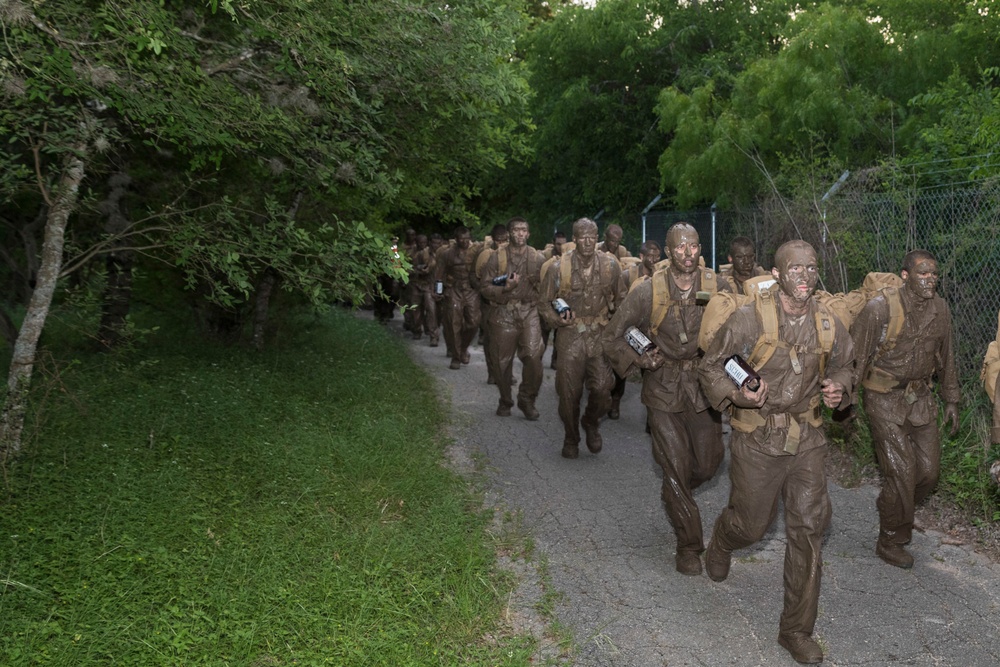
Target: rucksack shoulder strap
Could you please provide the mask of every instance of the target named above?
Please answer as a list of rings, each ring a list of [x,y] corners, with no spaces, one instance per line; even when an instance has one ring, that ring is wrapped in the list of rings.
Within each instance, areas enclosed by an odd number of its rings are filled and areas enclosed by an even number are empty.
[[[825,374],[826,363],[832,351],[836,332],[834,318],[830,311],[820,304],[815,315],[815,324],[817,332],[818,348],[803,350],[778,339],[779,326],[776,288],[759,291],[755,296],[755,304],[762,323],[763,330],[752,351],[748,362],[757,370],[763,368],[778,348],[788,349],[793,372],[800,375],[802,368],[798,355],[799,350],[819,354],[819,367],[821,379]]]
[[[778,316],[775,295],[773,290],[762,290],[755,295],[755,307],[762,324],[763,330],[752,351],[748,363],[758,370],[764,367],[773,355],[777,347],[778,339]]]
[[[887,351],[892,349],[895,345],[902,330],[904,322],[904,316],[901,299],[898,288],[894,287],[886,287],[881,290],[887,301],[889,308],[889,322],[887,327],[885,340],[880,347],[881,351]]]
[[[650,319],[650,332],[655,334],[659,326],[666,316],[670,305],[670,294],[669,285],[667,281],[668,269],[661,269],[654,272],[651,278],[652,284],[652,299]]]
[[[559,263],[560,274],[559,275],[559,283],[557,287],[557,293],[559,297],[565,297],[570,293],[572,286],[572,260],[573,252],[563,254]]]

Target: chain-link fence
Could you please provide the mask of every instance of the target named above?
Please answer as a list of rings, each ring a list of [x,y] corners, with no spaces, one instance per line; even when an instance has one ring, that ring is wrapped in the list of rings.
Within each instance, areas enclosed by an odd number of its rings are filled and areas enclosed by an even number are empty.
[[[729,240],[738,235],[749,236],[756,244],[760,264],[770,267],[776,248],[789,239],[805,239],[816,248],[821,262],[822,288],[834,293],[859,287],[868,271],[899,272],[906,251],[923,248],[936,256],[941,274],[939,292],[951,306],[955,337],[957,362],[964,386],[975,385],[986,347],[995,335],[1000,301],[1000,183],[988,183],[973,189],[889,193],[869,191],[854,183],[826,201],[804,202],[772,199],[750,209],[717,212],[709,227],[698,221],[713,219],[710,211],[689,213],[656,212],[657,226],[647,225],[647,237],[662,241],[670,224],[683,219],[695,225],[701,236],[707,262],[710,255],[709,240],[714,229],[717,261],[725,262]]]

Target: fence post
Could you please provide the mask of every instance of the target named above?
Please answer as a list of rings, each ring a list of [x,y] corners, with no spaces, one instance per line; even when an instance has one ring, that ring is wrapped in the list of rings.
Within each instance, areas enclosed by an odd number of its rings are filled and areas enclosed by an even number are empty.
[[[710,208],[711,216],[711,256],[712,260],[711,268],[716,271],[717,257],[716,239],[717,235],[716,216],[716,204],[714,201]]]
[[[651,209],[654,206],[659,202],[662,197],[662,194],[657,194],[647,205],[641,212],[642,230],[642,243],[645,243],[647,239],[646,234],[646,219],[647,214]]]

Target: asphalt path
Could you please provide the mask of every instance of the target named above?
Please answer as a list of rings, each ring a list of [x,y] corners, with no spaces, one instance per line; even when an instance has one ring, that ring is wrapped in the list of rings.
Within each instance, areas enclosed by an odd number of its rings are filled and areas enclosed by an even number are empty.
[[[637,382],[628,383],[619,421],[602,421],[603,451],[594,456],[581,444],[579,460],[568,460],[559,456],[563,437],[547,350],[543,386],[536,405],[542,418],[531,423],[514,407],[512,417],[495,417],[499,392],[487,383],[483,348],[473,347],[470,365],[450,371],[443,343],[436,349],[403,333],[398,313],[389,326],[405,339],[413,358],[435,376],[452,414],[452,434],[464,454],[485,462],[486,483],[499,505],[520,515],[536,546],[535,561],[547,561],[546,581],[560,593],[554,615],[560,626],[570,629],[576,648],[570,663],[582,667],[781,666],[798,664],[776,642],[782,599],[782,571],[785,543],[782,515],[759,544],[735,552],[730,576],[723,582],[681,575],[674,570],[675,540],[661,503],[659,467],[653,462]],[[915,532],[910,549],[917,562],[911,571],[886,565],[873,554],[879,524],[875,504],[878,489],[870,484],[849,490],[829,482],[834,516],[823,546],[824,568],[816,634],[830,666],[917,666],[996,667],[1000,662],[1000,565],[935,531]],[[695,491],[707,540],[729,493],[728,456],[715,478]]]

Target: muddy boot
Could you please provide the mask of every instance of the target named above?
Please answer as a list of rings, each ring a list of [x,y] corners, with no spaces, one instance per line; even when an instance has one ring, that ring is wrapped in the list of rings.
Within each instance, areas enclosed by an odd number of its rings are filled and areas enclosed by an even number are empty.
[[[701,560],[695,551],[677,551],[675,558],[675,568],[677,572],[689,576],[697,576],[701,574],[702,569]]]
[[[728,552],[718,546],[716,541],[713,537],[709,544],[705,554],[705,565],[709,578],[717,582],[724,581],[728,576],[731,564],[731,552]]]
[[[533,402],[525,400],[518,400],[518,409],[524,414],[526,419],[530,421],[534,421],[539,419],[540,415],[533,403]]]
[[[801,664],[817,664],[823,662],[823,653],[817,642],[810,636],[803,632],[797,632],[795,633],[781,634],[778,638],[778,643],[788,651],[795,661]]]
[[[880,537],[877,543],[875,551],[877,556],[887,563],[896,567],[903,569],[909,569],[913,567],[914,561],[912,555],[907,552],[905,548],[901,545],[893,543],[884,537]]]
[[[457,370],[461,368],[461,364],[460,359],[456,358],[453,358],[450,363],[449,368],[453,370]]]
[[[579,452],[579,448],[578,444],[564,439],[564,443],[561,452],[562,457],[570,459],[574,459],[578,458]]]
[[[496,411],[496,415],[502,417],[507,417],[511,416],[511,406],[506,404],[501,400]]]
[[[599,425],[582,422],[586,436],[586,444],[589,451],[594,454],[598,453],[602,450],[603,442],[599,430]]]
[[[618,420],[620,416],[620,399],[613,397],[611,406],[607,415],[609,419],[614,420]]]

